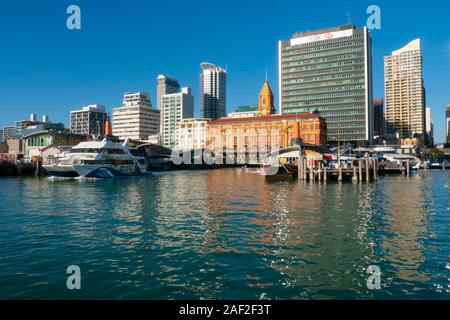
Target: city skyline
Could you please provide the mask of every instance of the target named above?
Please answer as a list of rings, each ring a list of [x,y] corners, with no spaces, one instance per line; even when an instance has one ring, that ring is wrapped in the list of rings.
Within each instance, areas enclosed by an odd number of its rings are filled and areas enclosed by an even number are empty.
[[[449,1],[328,0],[316,1],[223,0],[171,1],[18,0],[0,2],[0,91],[0,213],[0,301],[145,301],[170,318],[280,318],[293,312],[284,306],[288,303],[298,311],[308,301],[352,301],[366,303],[385,301],[450,301],[450,253],[448,189],[450,178],[450,36],[448,24]]]
[[[192,13],[189,19],[179,17],[181,10],[177,10],[173,19],[178,22],[164,30],[157,27],[163,17],[157,17],[160,13],[173,7],[171,4],[131,2],[141,9],[128,15],[123,7],[131,4],[114,4],[103,10],[104,5],[78,0],[82,15],[82,30],[70,31],[65,27],[66,4],[37,4],[31,2],[25,7],[15,4],[2,4],[2,12],[8,12],[0,21],[4,36],[10,47],[7,52],[2,52],[0,86],[5,90],[0,116],[0,127],[8,126],[19,120],[28,118],[29,113],[49,114],[53,121],[68,124],[71,110],[90,104],[104,104],[109,112],[119,105],[124,92],[137,91],[149,91],[152,103],[156,106],[156,75],[169,74],[191,88],[194,94],[195,117],[199,117],[198,63],[208,61],[227,67],[227,113],[237,106],[256,103],[254,93],[258,91],[266,69],[275,95],[276,109],[278,109],[277,41],[290,38],[297,32],[326,28],[351,23],[358,28],[365,26],[368,15],[365,10],[371,3],[363,1],[356,4],[346,1],[335,3],[327,2],[327,10],[323,11],[323,4],[308,4],[293,2],[280,4],[248,2],[244,4],[232,1],[228,3],[213,3],[205,8],[203,3],[175,4]],[[424,8],[418,4],[380,2],[381,14],[381,30],[372,30],[374,85],[374,97],[384,98],[383,79],[383,57],[416,38],[420,38],[422,43],[427,107],[431,107],[435,130],[435,142],[445,140],[445,107],[450,101],[450,95],[446,89],[450,65],[449,39],[445,32],[445,3]],[[218,23],[205,29],[197,18],[212,8],[222,9],[225,14],[216,18]],[[130,41],[143,38],[147,43],[139,50],[130,50],[120,42],[126,34]],[[273,21],[266,24],[256,23],[261,15],[273,16]],[[428,21],[427,25],[411,24],[421,19]],[[233,24],[225,22],[233,19]]]

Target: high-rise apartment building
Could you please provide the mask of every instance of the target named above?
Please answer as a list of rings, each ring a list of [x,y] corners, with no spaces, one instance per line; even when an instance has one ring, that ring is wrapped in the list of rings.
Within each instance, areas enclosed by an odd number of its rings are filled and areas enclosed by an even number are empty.
[[[104,106],[96,104],[85,106],[78,110],[74,110],[70,112],[70,130],[72,133],[86,135],[103,135],[105,132],[105,123],[108,119],[108,115],[106,111]]]
[[[447,143],[450,143],[450,105],[447,105],[446,112],[446,139]]]
[[[386,115],[386,124],[387,138],[392,139],[418,137],[423,137],[425,134],[425,93],[422,72],[422,57],[420,45],[420,39],[416,39],[399,50],[393,51],[391,55],[384,58],[385,99]]]
[[[178,134],[179,124],[182,119],[191,118],[194,116],[194,99],[191,93],[191,89],[187,87],[183,87],[180,93],[166,94],[161,96],[161,111],[163,115],[161,118],[162,123],[161,124],[162,131],[161,132],[163,145],[167,147],[174,147],[178,141]]]
[[[210,63],[204,62],[200,64],[202,71],[200,74],[200,113],[202,118],[218,119],[226,116],[226,83],[227,71],[220,67]]]
[[[162,96],[166,94],[179,93],[181,89],[180,90],[180,85],[178,81],[176,79],[166,75],[159,75],[157,78],[157,109],[160,110],[160,132],[164,131],[163,130],[162,126],[163,122],[164,112],[161,108],[161,102]]]
[[[161,109],[161,99],[162,95],[176,93],[180,92],[180,85],[178,81],[174,78],[170,77],[166,75],[159,75],[157,78],[157,109]]]
[[[2,141],[6,143],[7,141],[7,140],[11,139],[14,132],[16,128],[14,127],[16,126],[7,126],[3,128],[2,129]]]
[[[112,131],[113,135],[123,139],[129,138],[139,140],[148,140],[148,137],[159,133],[160,125],[160,114],[158,110],[152,108],[148,93],[144,92],[135,92],[133,93],[125,93],[123,102],[123,106],[113,109],[112,118]]]
[[[279,99],[280,113],[287,114],[318,111],[321,117],[325,118],[327,123],[327,141],[334,144],[338,141],[345,141],[357,144],[369,144],[373,138],[372,79],[371,37],[366,27],[357,29],[352,25],[347,25],[313,31],[303,32],[295,34],[292,39],[285,41],[279,41]]]

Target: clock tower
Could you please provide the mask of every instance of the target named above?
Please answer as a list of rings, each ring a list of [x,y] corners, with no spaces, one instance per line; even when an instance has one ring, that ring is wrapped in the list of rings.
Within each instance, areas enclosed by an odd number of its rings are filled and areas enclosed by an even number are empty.
[[[267,80],[266,79],[260,93],[259,98],[258,112],[260,116],[265,116],[270,115],[275,113],[274,102],[274,97]]]

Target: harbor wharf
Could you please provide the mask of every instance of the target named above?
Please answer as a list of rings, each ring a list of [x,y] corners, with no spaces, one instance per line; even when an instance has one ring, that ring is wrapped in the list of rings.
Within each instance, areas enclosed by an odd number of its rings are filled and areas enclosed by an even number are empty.
[[[355,160],[350,163],[346,161],[338,161],[336,167],[330,168],[325,167],[323,162],[320,162],[315,166],[308,165],[308,162],[306,158],[300,158],[297,162],[298,171],[297,176],[298,180],[313,181],[326,181],[332,179],[339,181],[348,180],[355,182],[366,182],[377,181],[380,175],[393,173],[405,175],[406,176],[410,174],[412,170],[409,160],[401,162],[398,165],[381,163],[378,158],[364,158]]]
[[[35,175],[36,176],[45,175],[46,173],[42,166],[42,161],[38,160],[29,162],[26,162],[22,160],[10,159],[4,159],[0,161],[0,176],[31,176]]]

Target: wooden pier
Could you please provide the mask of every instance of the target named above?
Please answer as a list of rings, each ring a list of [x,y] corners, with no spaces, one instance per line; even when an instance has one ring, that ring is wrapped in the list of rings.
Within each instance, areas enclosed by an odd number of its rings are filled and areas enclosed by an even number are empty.
[[[28,162],[19,161],[16,163],[8,162],[0,162],[0,176],[39,176],[47,174],[45,170],[42,166],[42,161],[38,161]]]
[[[402,162],[398,165],[388,164],[381,162],[376,158],[364,158],[352,161],[351,164],[347,161],[339,161],[336,168],[331,169],[324,166],[323,162],[319,162],[316,166],[308,165],[308,162],[306,158],[301,158],[297,161],[298,171],[298,180],[315,181],[326,181],[331,179],[339,181],[348,180],[355,182],[367,182],[376,181],[381,174],[394,173],[400,173],[404,175],[409,175],[411,171],[410,162],[409,161]]]

